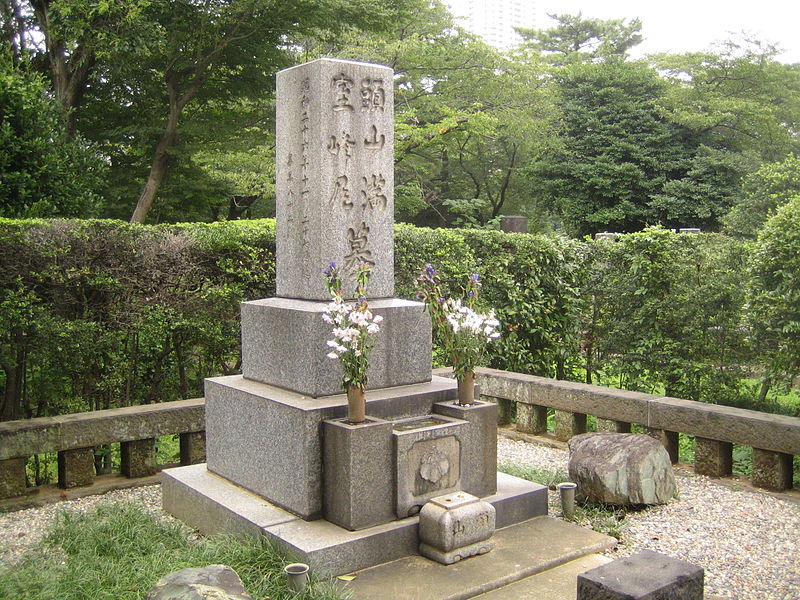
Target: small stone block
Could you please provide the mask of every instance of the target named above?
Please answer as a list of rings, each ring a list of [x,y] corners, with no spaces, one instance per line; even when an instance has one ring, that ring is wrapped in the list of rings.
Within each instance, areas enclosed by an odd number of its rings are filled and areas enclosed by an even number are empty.
[[[600,432],[623,433],[631,433],[631,423],[628,422],[597,418],[597,431]]]
[[[751,481],[754,486],[773,491],[783,491],[792,487],[793,479],[793,455],[753,448],[752,472]]]
[[[12,458],[0,461],[0,499],[23,495],[26,490],[26,458]]]
[[[512,407],[513,405],[511,400],[504,398],[488,398],[486,399],[498,405],[498,410],[497,425],[502,426],[509,425],[512,421]]]
[[[547,432],[547,418],[548,414],[547,407],[532,404],[517,402],[517,431],[525,433],[542,434]]]
[[[206,448],[205,431],[191,432],[180,434],[180,461],[181,465],[186,465],[199,464],[205,462],[206,458]]]
[[[121,442],[121,471],[123,475],[129,478],[144,477],[155,474],[158,470],[156,461],[155,442],[154,438],[125,442]]]
[[[464,492],[458,492],[432,498],[420,511],[419,520],[420,554],[444,564],[451,564],[467,557],[488,552],[492,549],[493,543],[489,540],[495,531],[495,509],[492,505]]]
[[[626,558],[622,558],[588,571],[578,576],[577,583],[577,600],[703,600],[704,580],[704,569],[696,565],[651,551],[646,550]]]
[[[324,475],[323,510],[325,518],[332,523],[353,531],[387,523],[395,519],[393,502],[394,498],[392,422],[369,417],[365,423],[351,424],[345,420],[323,420],[323,471]]]
[[[586,432],[586,414],[555,410],[555,437],[561,441],[567,441],[575,436]]]
[[[83,486],[91,485],[94,480],[95,471],[94,456],[94,447],[60,451],[58,453],[58,487],[66,489]]]
[[[695,471],[697,474],[704,475],[711,477],[722,477],[729,476],[732,472],[732,443],[698,437],[696,437],[695,460]]]

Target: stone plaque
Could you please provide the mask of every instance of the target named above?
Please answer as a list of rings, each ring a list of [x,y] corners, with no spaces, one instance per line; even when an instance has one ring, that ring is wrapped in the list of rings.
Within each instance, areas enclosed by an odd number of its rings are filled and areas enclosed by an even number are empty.
[[[330,59],[321,59],[279,72],[277,78],[277,104],[276,195],[277,199],[276,276],[277,296],[309,300],[329,300],[329,295],[322,272],[334,260],[343,270],[346,295],[352,297],[355,284],[353,277],[360,261],[373,266],[368,295],[374,298],[392,297],[393,293],[393,201],[394,197],[393,162],[393,71],[385,66]]]

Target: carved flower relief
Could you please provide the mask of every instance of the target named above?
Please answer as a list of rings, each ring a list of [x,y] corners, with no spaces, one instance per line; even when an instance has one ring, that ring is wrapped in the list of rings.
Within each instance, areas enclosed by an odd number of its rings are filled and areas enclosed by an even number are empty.
[[[435,445],[424,455],[421,460],[419,471],[421,478],[431,483],[436,484],[446,476],[450,470],[450,462],[446,455],[441,452]]]

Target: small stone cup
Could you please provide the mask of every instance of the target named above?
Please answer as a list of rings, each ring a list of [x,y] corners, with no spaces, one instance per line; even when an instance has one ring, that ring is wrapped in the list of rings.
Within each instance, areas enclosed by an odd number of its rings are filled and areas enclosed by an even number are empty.
[[[563,482],[555,485],[559,492],[562,510],[562,512],[565,518],[570,519],[574,517],[575,511],[575,496],[577,484],[573,482]]]
[[[302,563],[293,563],[283,567],[287,577],[287,584],[290,589],[294,591],[300,591],[304,590],[309,580],[309,565]]]

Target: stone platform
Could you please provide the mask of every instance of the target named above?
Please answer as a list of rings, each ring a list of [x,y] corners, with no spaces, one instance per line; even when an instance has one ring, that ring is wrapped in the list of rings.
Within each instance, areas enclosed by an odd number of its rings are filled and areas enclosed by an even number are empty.
[[[263,535],[311,567],[320,575],[340,575],[417,554],[418,550],[418,517],[412,517],[357,531],[350,531],[322,519],[307,521],[208,471],[205,464],[200,464],[163,471],[162,490],[165,510],[206,535],[221,533]],[[495,507],[497,528],[502,528],[547,514],[547,487],[498,472],[496,493],[483,499]],[[537,541],[531,538],[530,543],[536,545]]]

